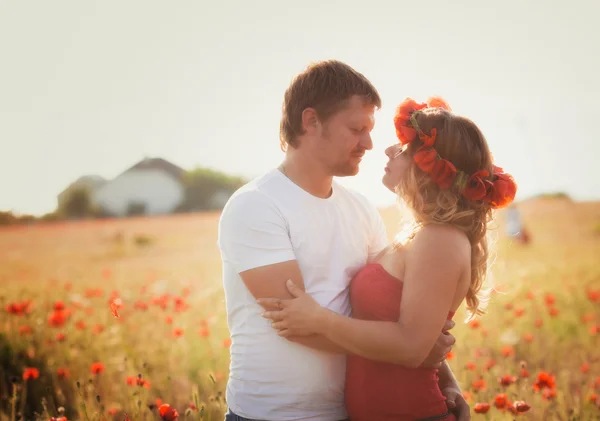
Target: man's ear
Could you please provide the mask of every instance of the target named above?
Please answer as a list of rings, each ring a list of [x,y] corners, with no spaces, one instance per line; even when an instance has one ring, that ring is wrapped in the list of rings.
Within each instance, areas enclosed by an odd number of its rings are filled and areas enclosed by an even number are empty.
[[[318,115],[314,108],[305,108],[302,113],[302,124],[303,132],[310,135],[314,135],[320,123]]]

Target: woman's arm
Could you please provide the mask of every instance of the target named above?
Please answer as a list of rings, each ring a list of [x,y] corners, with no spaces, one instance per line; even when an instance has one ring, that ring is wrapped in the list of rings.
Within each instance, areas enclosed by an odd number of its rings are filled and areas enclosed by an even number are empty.
[[[462,234],[448,227],[435,225],[423,228],[416,236],[406,254],[406,267],[399,322],[367,321],[349,318],[323,308],[309,296],[300,291],[295,293],[291,287],[292,295],[299,297],[282,303],[283,311],[267,312],[265,316],[274,320],[274,326],[284,336],[317,333],[323,335],[352,354],[357,354],[369,359],[417,367],[423,363],[439,336],[446,319],[464,267],[465,258],[470,258],[469,244]]]

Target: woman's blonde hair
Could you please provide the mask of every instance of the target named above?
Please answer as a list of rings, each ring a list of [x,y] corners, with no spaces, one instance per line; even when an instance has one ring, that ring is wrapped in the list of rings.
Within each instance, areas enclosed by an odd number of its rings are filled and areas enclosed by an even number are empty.
[[[416,165],[413,159],[414,153],[424,144],[418,137],[409,144],[405,152],[410,158],[410,166],[397,188],[399,196],[411,212],[414,220],[404,240],[410,240],[422,226],[434,223],[450,224],[466,234],[471,244],[471,282],[466,296],[467,310],[471,318],[484,313],[483,309],[489,297],[488,291],[482,291],[482,286],[487,275],[489,255],[487,233],[488,224],[492,219],[492,209],[489,203],[466,199],[455,184],[447,189],[440,189],[432,179]],[[476,125],[469,119],[455,115],[441,108],[427,108],[414,114],[420,129],[429,134],[434,127],[437,131],[435,148],[441,158],[448,160],[458,169],[468,174],[472,174],[480,170],[493,171],[493,160],[485,137]]]

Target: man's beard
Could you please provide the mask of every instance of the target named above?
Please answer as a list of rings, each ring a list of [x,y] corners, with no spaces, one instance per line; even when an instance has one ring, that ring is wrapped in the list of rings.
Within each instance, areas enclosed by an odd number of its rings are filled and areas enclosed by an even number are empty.
[[[345,162],[335,162],[331,167],[331,171],[334,176],[339,177],[353,176],[357,174],[359,170],[359,163],[352,162],[357,155],[364,155],[365,151],[364,149],[356,149],[351,152],[348,158]],[[325,141],[332,144],[332,140],[329,133],[328,126],[325,126],[322,135]]]
[[[336,163],[336,164],[333,168],[333,172],[335,176],[341,177],[352,176],[357,175],[359,171],[359,166],[360,162],[354,162],[358,154],[364,155],[364,152],[357,151],[352,153],[347,161],[343,162]]]

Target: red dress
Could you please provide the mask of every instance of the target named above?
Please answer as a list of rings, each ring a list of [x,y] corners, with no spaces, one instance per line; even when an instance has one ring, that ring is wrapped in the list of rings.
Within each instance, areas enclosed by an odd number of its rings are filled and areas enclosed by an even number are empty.
[[[448,412],[446,401],[439,388],[437,370],[433,369],[417,368],[413,369],[394,364],[374,361],[358,356],[350,355],[347,360],[347,368],[345,390],[345,403],[351,421],[409,421],[424,420],[455,421],[456,417]],[[372,263],[365,266],[353,279],[350,286],[350,300],[353,313],[352,317],[364,320],[391,321],[398,322],[402,292],[402,283],[390,274],[380,264]],[[452,318],[454,313],[450,312],[448,318]]]

